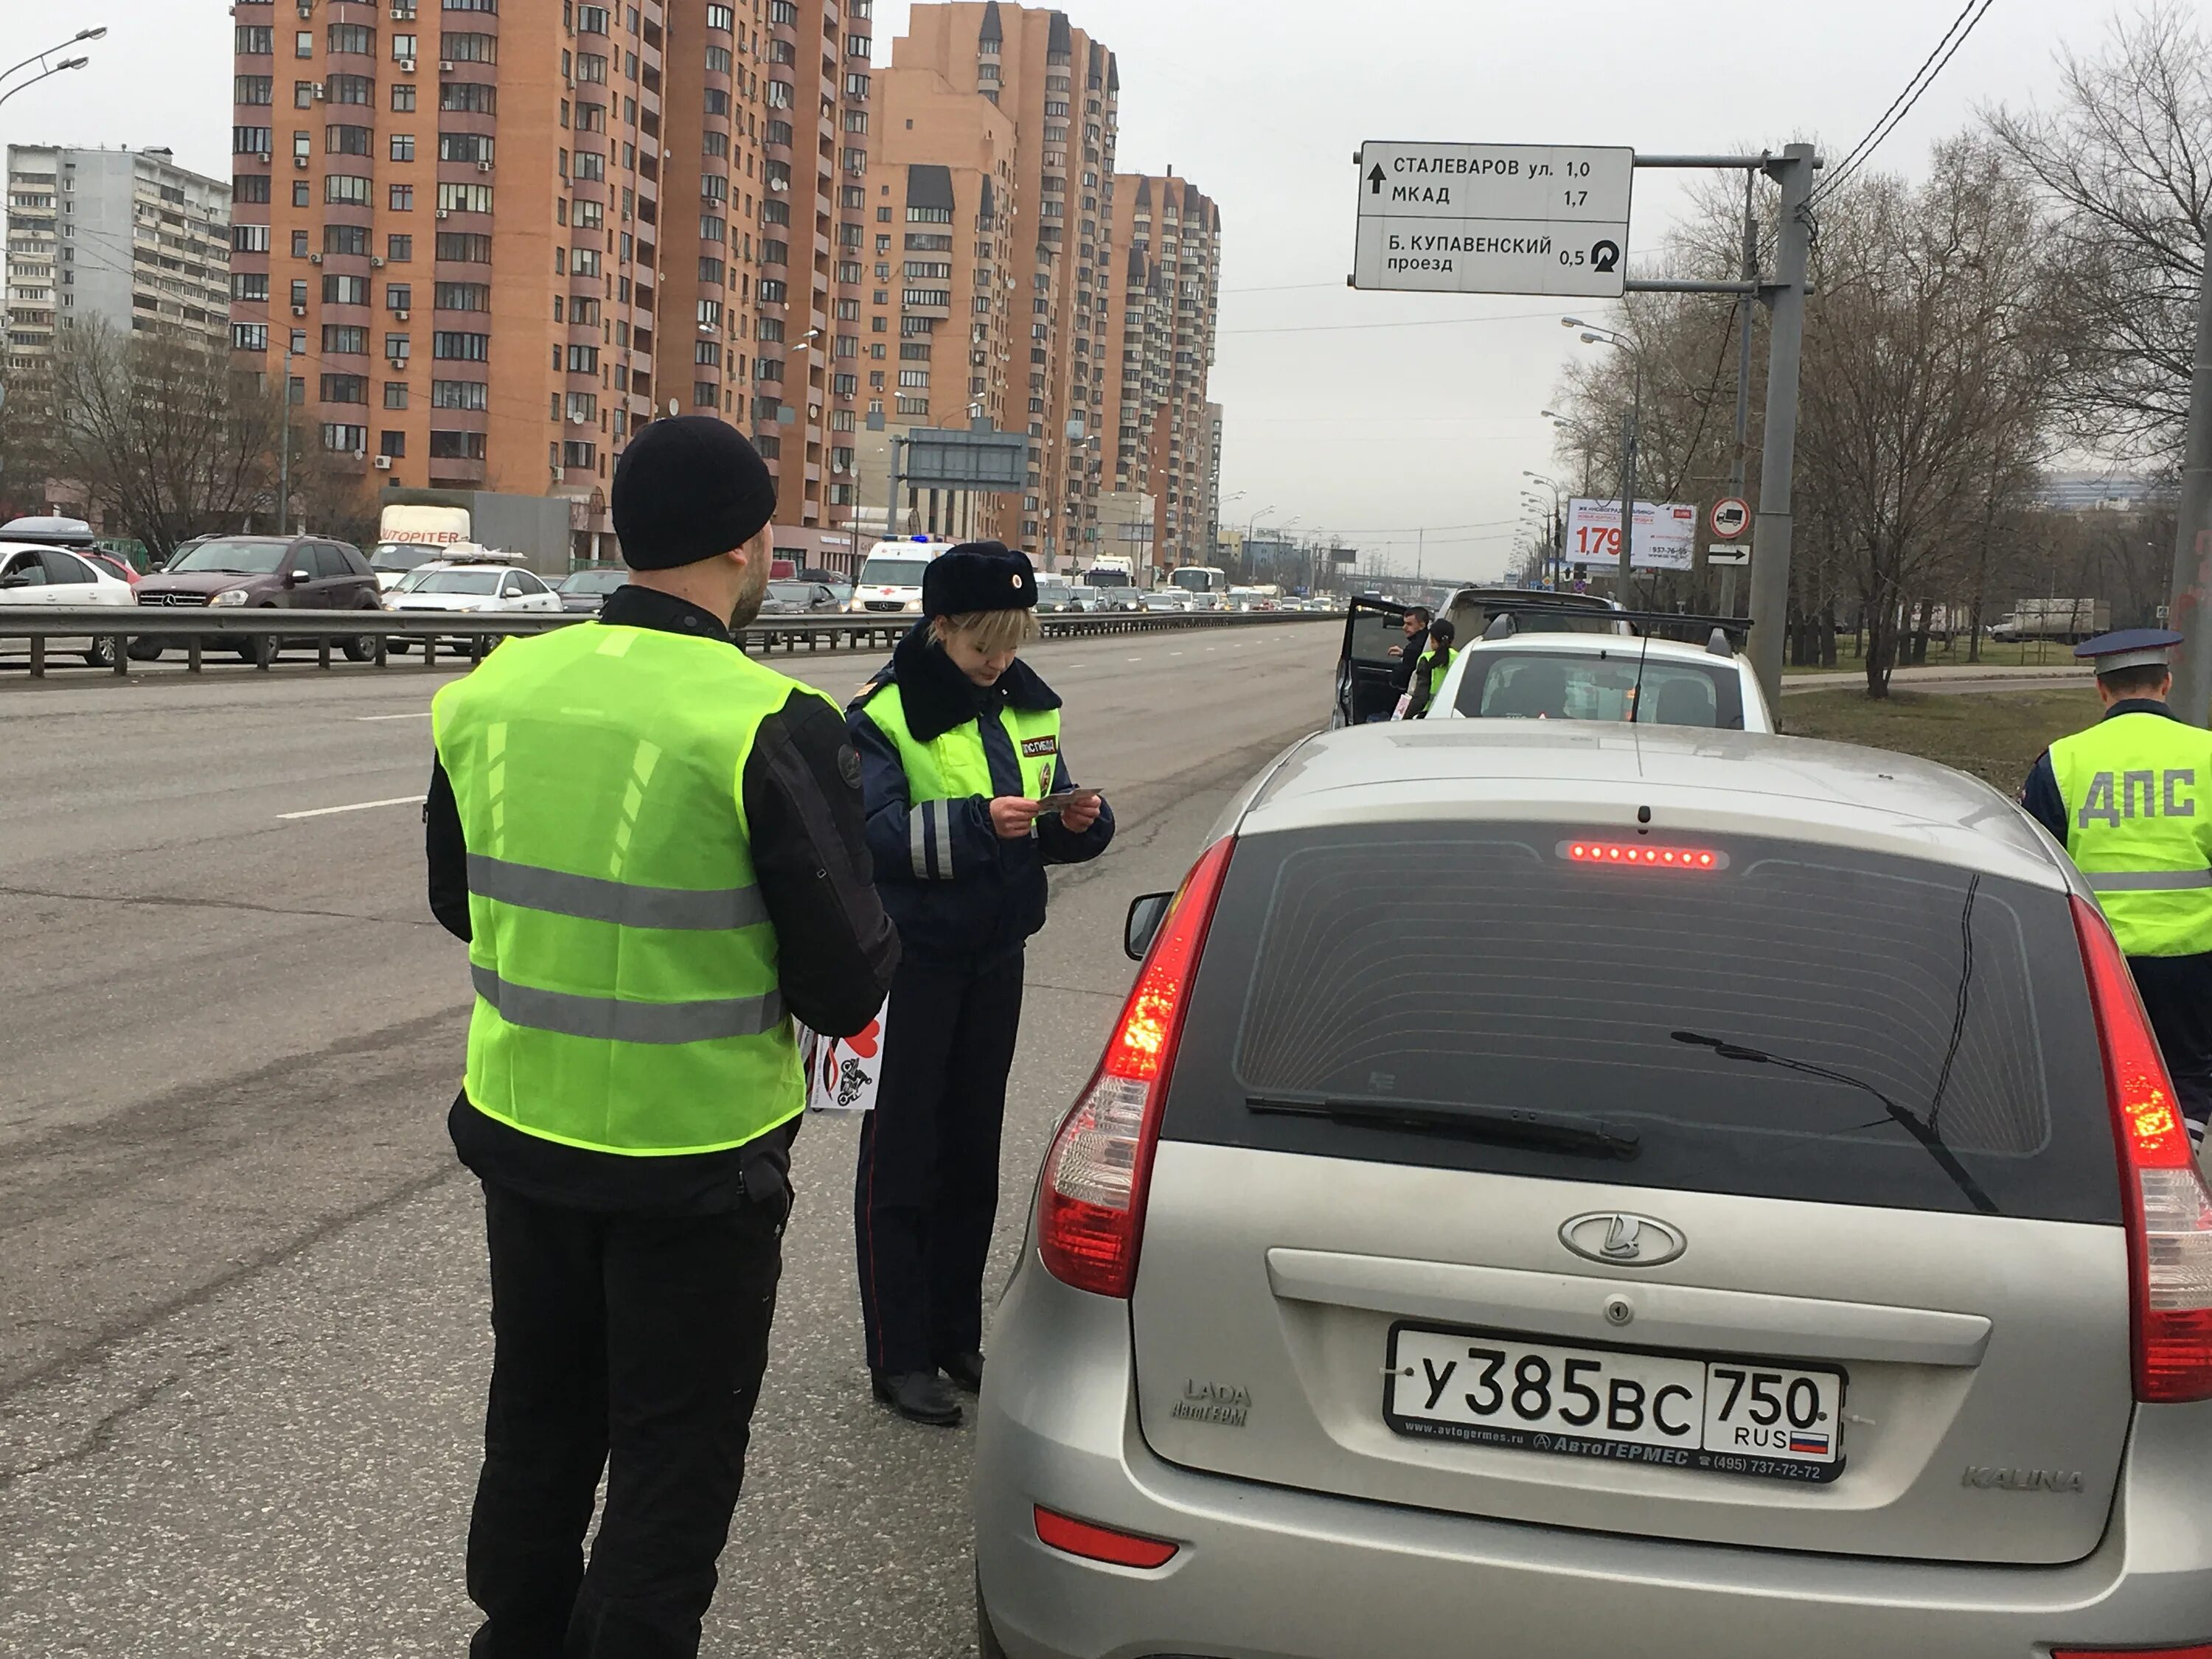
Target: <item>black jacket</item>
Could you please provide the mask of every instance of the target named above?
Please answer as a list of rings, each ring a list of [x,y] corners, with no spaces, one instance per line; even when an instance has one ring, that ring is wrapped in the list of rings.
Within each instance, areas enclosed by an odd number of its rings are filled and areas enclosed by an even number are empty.
[[[1390,672],[1390,684],[1394,693],[1402,695],[1410,689],[1413,672],[1419,659],[1427,652],[1428,631],[1425,627],[1403,641],[1401,655],[1395,660]]]
[[[1018,659],[991,689],[977,689],[940,650],[927,646],[926,623],[904,636],[889,664],[850,708],[847,726],[860,757],[867,842],[883,902],[897,927],[907,960],[980,967],[1018,949],[1046,921],[1046,865],[1085,862],[1104,852],[1115,832],[1110,806],[1083,833],[1069,832],[1055,816],[1039,820],[1031,836],[1006,841],[995,835],[984,797],[953,800],[915,820],[897,747],[865,714],[868,700],[882,684],[897,684],[908,726],[918,741],[931,741],[966,722],[978,722],[996,794],[1028,795],[1012,740],[1000,720],[977,721],[980,712],[1003,705],[1026,711],[1057,709],[1060,700],[1030,666]],[[1064,754],[1056,757],[1054,792],[1076,787]]]
[[[860,768],[837,712],[819,696],[799,690],[758,728],[743,777],[743,794],[757,883],[778,937],[780,988],[793,1017],[814,1030],[842,1036],[862,1030],[881,1006],[898,959],[898,940],[874,889],[860,811]],[[696,1215],[783,1196],[791,1129],[729,1152],[667,1158],[630,1158],[573,1148],[524,1133],[474,1109],[462,1093],[449,1115],[449,1127],[462,1161],[480,1176],[544,1201],[595,1210]],[[441,763],[435,763],[424,811],[430,908],[443,926],[465,941],[471,936],[465,838],[453,791]],[[728,639],[727,627],[701,608],[652,590],[626,586],[608,599],[599,623]]]
[[[2047,749],[2033,768],[2021,792],[2020,803],[2063,847],[2068,845],[2067,809],[2057,781],[2053,765]],[[2102,717],[2106,720],[2124,714],[2149,713],[2174,719],[2169,705],[2153,698],[2130,698],[2116,701]]]

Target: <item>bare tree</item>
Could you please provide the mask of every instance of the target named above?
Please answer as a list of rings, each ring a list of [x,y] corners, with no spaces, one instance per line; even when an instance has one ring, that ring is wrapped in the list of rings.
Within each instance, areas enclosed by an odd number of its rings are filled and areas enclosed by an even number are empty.
[[[234,526],[249,513],[273,499],[270,474],[283,412],[276,393],[232,371],[225,353],[193,339],[164,331],[128,335],[96,323],[63,332],[53,354],[47,398],[47,465],[54,476],[68,480],[160,558],[191,536]]]
[[[1884,697],[1906,626],[1924,639],[1936,600],[1956,600],[1967,586],[1966,554],[1982,539],[1997,503],[2033,472],[2027,458],[2039,454],[2051,400],[2051,362],[2041,347],[2045,297],[2033,198],[1987,145],[1957,140],[1938,148],[1931,179],[1916,190],[1893,178],[1860,178],[1823,202],[1819,296],[1808,310],[1800,459],[1809,514],[1824,526],[1866,616],[1868,693]]]
[[[2174,459],[2185,431],[2196,305],[2203,277],[2208,218],[2212,218],[2212,40],[2179,0],[2157,0],[2128,19],[2115,21],[2102,50],[2091,57],[2064,53],[2059,106],[2049,112],[2000,107],[1985,114],[1989,129],[2014,167],[2051,203],[2049,258],[2056,274],[2051,316],[2063,335],[2062,410],[2078,445],[2117,459]]]

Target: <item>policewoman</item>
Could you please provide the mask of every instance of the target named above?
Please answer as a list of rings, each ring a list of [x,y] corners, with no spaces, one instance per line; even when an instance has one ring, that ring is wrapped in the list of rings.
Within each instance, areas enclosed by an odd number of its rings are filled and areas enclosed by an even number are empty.
[[[889,665],[849,708],[847,724],[860,759],[866,833],[880,895],[902,939],[901,964],[886,1005],[878,1103],[861,1126],[855,1192],[856,1244],[866,1352],[875,1397],[912,1421],[949,1427],[963,1417],[951,1384],[972,1394],[981,1386],[981,1286],[997,1206],[1000,1132],[1022,1004],[1024,941],[1045,922],[1048,865],[1085,862],[1103,854],[1113,836],[1113,814],[1094,793],[1044,811],[1041,800],[1076,788],[1060,746],[1060,700],[1017,653],[1036,633],[1036,580],[1027,556],[994,542],[955,546],[927,564],[922,586],[924,620],[901,641]]]
[[[1405,718],[1409,720],[1427,718],[1441,693],[1446,678],[1456,657],[1455,625],[1447,619],[1439,618],[1431,623],[1426,632],[1426,649],[1419,656],[1409,684],[1409,700]]]
[[[625,449],[613,479],[611,514],[633,575],[594,621],[509,642],[434,699],[435,764],[424,811],[431,909],[467,945],[474,994],[464,1085],[447,1117],[456,1151],[484,1186],[494,1352],[482,1467],[467,1543],[467,1591],[484,1613],[471,1659],[694,1659],[731,1522],[768,1352],[789,1194],[787,1149],[805,1100],[792,1015],[818,1030],[850,1035],[872,1020],[892,975],[897,941],[872,886],[854,757],[836,702],[745,657],[730,632],[757,612],[769,568],[775,488],[758,454],[732,427],[696,416],[648,423]],[[603,1472],[606,1494],[587,1570],[581,1553]]]
[[[2136,629],[2108,634],[2076,647],[2075,655],[2094,663],[2105,715],[2097,726],[2054,744],[2033,769],[2021,802],[2063,846],[2088,881],[2129,963],[2202,1158],[2207,1120],[2212,1117],[2212,735],[2177,718],[2166,702],[2171,692],[2170,653],[2184,636],[2166,630]]]

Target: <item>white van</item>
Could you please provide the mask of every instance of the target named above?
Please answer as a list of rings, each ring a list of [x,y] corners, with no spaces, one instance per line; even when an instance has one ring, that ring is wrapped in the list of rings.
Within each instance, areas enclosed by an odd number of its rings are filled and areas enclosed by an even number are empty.
[[[919,615],[921,610],[921,583],[928,563],[952,546],[949,541],[917,536],[909,539],[876,542],[864,562],[846,607],[848,613],[903,613]]]

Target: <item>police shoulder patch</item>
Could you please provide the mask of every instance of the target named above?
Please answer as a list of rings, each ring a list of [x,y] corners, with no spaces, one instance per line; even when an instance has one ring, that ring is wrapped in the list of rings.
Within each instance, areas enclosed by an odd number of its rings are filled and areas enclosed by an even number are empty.
[[[841,745],[838,754],[838,764],[841,775],[848,787],[855,791],[860,790],[862,783],[862,763],[857,747],[849,743]]]

